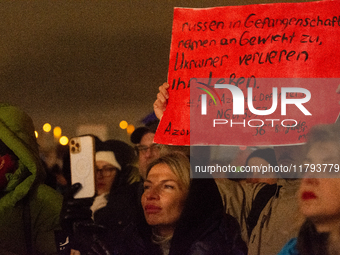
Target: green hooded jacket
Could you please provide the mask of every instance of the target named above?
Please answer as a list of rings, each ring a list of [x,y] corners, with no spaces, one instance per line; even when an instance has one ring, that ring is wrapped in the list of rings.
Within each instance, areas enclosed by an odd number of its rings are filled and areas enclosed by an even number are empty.
[[[18,168],[12,173],[7,173],[6,176],[8,183],[5,189],[0,191],[0,254],[27,254],[27,243],[25,240],[25,226],[23,218],[29,215],[31,231],[31,243],[36,254],[57,254],[54,236],[54,230],[59,229],[59,215],[62,204],[62,195],[53,189],[41,183],[44,177],[44,171],[40,161],[38,147],[34,133],[34,127],[31,118],[17,107],[0,103],[0,139],[18,158]]]

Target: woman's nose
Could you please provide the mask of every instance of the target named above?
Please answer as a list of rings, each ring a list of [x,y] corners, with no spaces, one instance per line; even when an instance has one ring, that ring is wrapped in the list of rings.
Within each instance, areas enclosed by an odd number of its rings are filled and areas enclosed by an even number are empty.
[[[150,200],[155,199],[159,199],[159,188],[157,187],[153,187],[149,188],[145,193],[147,194],[145,194],[147,199]]]

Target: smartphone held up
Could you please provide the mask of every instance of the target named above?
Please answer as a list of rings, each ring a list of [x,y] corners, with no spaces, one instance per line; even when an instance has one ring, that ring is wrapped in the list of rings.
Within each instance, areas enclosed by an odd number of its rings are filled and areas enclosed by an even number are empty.
[[[71,180],[72,184],[76,183],[80,183],[82,186],[80,190],[74,195],[74,198],[87,198],[95,196],[95,140],[93,136],[89,135],[85,135],[71,138],[69,145],[70,152],[71,174]]]

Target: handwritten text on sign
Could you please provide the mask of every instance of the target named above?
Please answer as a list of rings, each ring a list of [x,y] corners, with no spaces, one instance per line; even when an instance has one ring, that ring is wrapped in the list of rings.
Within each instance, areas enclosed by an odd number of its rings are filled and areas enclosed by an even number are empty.
[[[336,49],[340,38],[340,5],[335,1],[325,1],[321,2],[270,4],[222,7],[199,9],[175,8],[169,66],[168,81],[170,85],[168,105],[155,136],[155,142],[168,144],[189,145],[191,133],[194,129],[203,127],[190,126],[190,87],[192,78],[217,78],[224,77],[226,83],[244,89],[252,85],[255,80],[262,78],[335,78],[340,77],[340,51]],[[332,95],[328,100],[320,101],[309,107],[316,108],[323,104],[329,110],[315,121],[306,124],[305,132],[308,132],[308,128],[317,123],[329,123],[334,122],[338,114],[338,107],[334,84],[331,86],[320,86],[317,90],[317,94],[311,91],[311,97],[317,96],[327,90]],[[271,141],[263,136],[255,139],[254,144],[288,144],[286,139]],[[238,142],[231,140],[227,143],[232,146]],[[288,143],[299,143],[302,141],[295,140]],[[241,134],[232,131],[235,137]],[[315,119],[313,114],[308,121]],[[262,107],[260,101],[257,107]]]

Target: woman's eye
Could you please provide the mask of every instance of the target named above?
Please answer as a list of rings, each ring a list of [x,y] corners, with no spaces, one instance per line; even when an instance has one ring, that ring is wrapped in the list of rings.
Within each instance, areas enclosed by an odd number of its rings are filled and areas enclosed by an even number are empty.
[[[174,186],[170,185],[165,185],[163,186],[167,189],[174,189]]]
[[[146,190],[150,188],[150,186],[144,186],[144,190]]]

